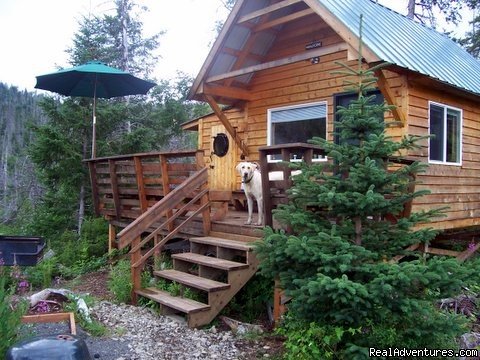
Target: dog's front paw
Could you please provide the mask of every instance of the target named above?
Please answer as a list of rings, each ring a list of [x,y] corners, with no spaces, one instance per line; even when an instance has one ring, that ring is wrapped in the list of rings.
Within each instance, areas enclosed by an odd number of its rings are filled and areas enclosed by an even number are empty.
[[[258,222],[254,224],[257,226],[263,226],[263,222]]]
[[[252,221],[253,220],[249,219],[243,224],[247,225],[251,225]]]

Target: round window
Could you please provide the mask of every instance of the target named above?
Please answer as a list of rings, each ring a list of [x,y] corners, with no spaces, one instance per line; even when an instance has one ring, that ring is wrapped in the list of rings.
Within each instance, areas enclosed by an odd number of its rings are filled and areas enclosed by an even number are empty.
[[[215,137],[214,135],[213,146],[214,154],[220,157],[222,157],[226,155],[228,151],[229,147],[229,141],[227,135],[223,133],[218,133]]]

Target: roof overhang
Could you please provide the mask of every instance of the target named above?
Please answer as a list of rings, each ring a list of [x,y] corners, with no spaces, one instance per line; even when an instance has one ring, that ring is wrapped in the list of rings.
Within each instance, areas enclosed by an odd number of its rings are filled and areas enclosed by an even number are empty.
[[[205,101],[207,95],[215,99],[218,103],[232,105],[251,100],[249,85],[256,72],[264,70],[283,66],[321,56],[337,51],[346,50],[356,55],[356,50],[359,39],[331,13],[316,0],[285,0],[274,2],[267,0],[238,0],[233,8],[193,84],[188,97],[200,101]],[[310,49],[286,57],[272,59],[267,56],[278,35],[287,24],[293,21],[316,16],[325,22],[325,27],[331,27],[344,39],[345,43]],[[364,57],[369,61],[376,61],[380,59],[364,45]]]

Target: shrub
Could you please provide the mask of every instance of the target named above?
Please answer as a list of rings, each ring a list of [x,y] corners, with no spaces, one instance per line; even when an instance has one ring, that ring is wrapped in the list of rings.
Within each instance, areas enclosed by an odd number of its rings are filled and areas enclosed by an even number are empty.
[[[25,314],[27,307],[27,303],[21,302],[15,306],[13,311],[11,307],[11,298],[15,291],[15,287],[7,288],[7,279],[0,270],[0,349],[0,358],[5,358],[5,355],[9,347],[13,345],[17,340],[18,331],[21,325],[21,317]]]
[[[273,281],[269,278],[256,274],[234,297],[223,311],[227,315],[233,315],[241,321],[250,322],[261,319],[266,315],[268,307],[273,298],[273,293],[274,285]]]
[[[365,349],[379,345],[416,348],[455,347],[454,339],[465,331],[465,322],[458,316],[443,313],[433,305],[440,299],[458,294],[463,286],[478,279],[478,273],[473,266],[459,263],[456,259],[427,256],[418,251],[408,252],[409,260],[397,263],[394,256],[405,253],[405,248],[413,244],[428,244],[438,233],[424,224],[441,214],[440,210],[422,211],[403,216],[404,206],[417,197],[425,195],[428,191],[408,191],[413,175],[424,171],[426,165],[416,162],[392,167],[390,162],[418,146],[419,137],[407,136],[395,142],[386,132],[387,124],[382,116],[392,108],[385,104],[377,104],[368,93],[375,81],[373,68],[364,70],[360,61],[357,69],[343,64],[343,73],[352,76],[348,81],[359,95],[348,107],[338,110],[342,120],[336,124],[337,143],[314,137],[311,142],[324,148],[330,161],[322,163],[291,165],[303,171],[293,179],[288,204],[280,205],[274,216],[291,232],[266,228],[265,239],[256,246],[262,274],[280,282],[287,296],[292,297],[289,309],[300,324],[315,324],[314,329],[362,329],[352,334],[343,333],[337,345],[335,357],[339,359],[360,359],[369,357]]]
[[[125,303],[131,302],[131,294],[133,287],[131,279],[131,272],[130,261],[126,260],[119,260],[115,266],[113,266],[109,274],[108,285],[109,289],[115,297],[117,301]]]

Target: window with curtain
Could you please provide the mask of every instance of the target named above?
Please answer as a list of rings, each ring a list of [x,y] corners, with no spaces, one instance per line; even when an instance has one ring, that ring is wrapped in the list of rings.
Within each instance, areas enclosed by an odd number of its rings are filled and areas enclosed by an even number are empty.
[[[429,133],[431,137],[429,141],[429,161],[432,163],[437,163],[459,165],[461,164],[461,154],[462,148],[461,140],[462,118],[462,114],[461,110],[441,104],[429,102]]]
[[[314,137],[326,138],[327,128],[327,102],[317,103],[272,109],[268,110],[268,145],[275,145],[301,142],[306,143]],[[302,154],[293,154],[294,158],[291,160],[301,159]],[[281,158],[277,157],[272,160],[278,160]]]

